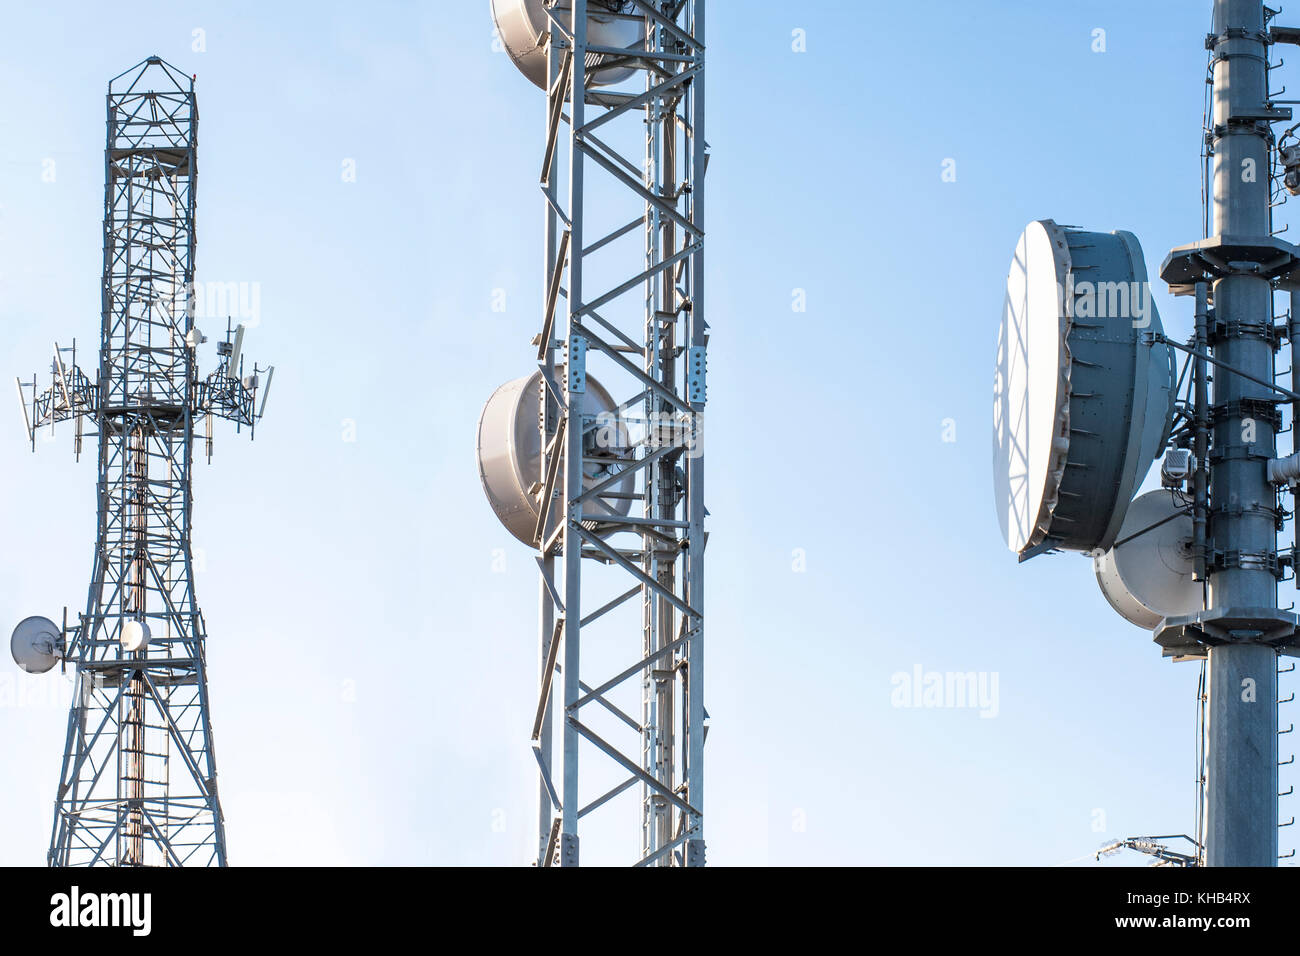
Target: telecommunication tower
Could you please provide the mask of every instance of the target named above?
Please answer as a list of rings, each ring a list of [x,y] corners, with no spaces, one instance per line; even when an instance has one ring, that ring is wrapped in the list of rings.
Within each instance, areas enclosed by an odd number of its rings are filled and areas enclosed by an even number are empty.
[[[486,404],[479,430],[479,467],[494,511],[516,537],[534,548],[540,572],[539,681],[531,739],[540,773],[536,865],[578,865],[580,824],[597,810],[607,814],[627,790],[640,794],[637,865],[702,865],[704,861],[703,750],[706,714],[703,701],[704,579],[703,421],[708,330],[704,310],[705,0],[492,0],[499,40],[520,70],[546,93],[539,179],[544,201],[544,285],[534,373],[500,388]],[[619,698],[639,682],[639,701]],[[627,614],[639,602],[639,621]]]
[[[226,332],[213,373],[200,376],[196,351],[206,339],[196,327],[194,278],[198,116],[192,77],[153,56],[110,81],[108,88],[101,337],[98,368],[89,375],[78,365],[76,348],[55,345],[50,386],[18,382],[32,449],[36,428],[72,420],[77,454],[85,433],[98,437],[97,537],[85,610],[74,623],[28,617],[14,631],[10,648],[21,667],[32,672],[73,664],[76,678],[47,863],[54,866],[226,865],[226,847],[209,710],[204,620],[195,597],[191,551],[191,476],[197,425],[202,423],[209,457],[213,417],[252,429],[264,410],[273,369],[246,368],[242,354],[243,326]]]
[[[995,387],[994,459],[999,511],[1008,545],[1023,560],[1056,549],[1092,555],[1099,584],[1110,603],[1128,620],[1150,630],[1166,657],[1204,662],[1204,742],[1201,746],[1197,832],[1191,861],[1211,866],[1274,866],[1278,857],[1278,654],[1297,655],[1297,616],[1278,607],[1277,583],[1297,568],[1298,549],[1278,549],[1277,536],[1293,513],[1300,454],[1276,457],[1284,406],[1289,404],[1294,441],[1300,395],[1300,249],[1280,238],[1272,214],[1288,192],[1300,195],[1300,148],[1292,128],[1276,140],[1272,124],[1291,120],[1293,111],[1270,91],[1271,46],[1300,43],[1300,29],[1272,25],[1276,13],[1258,0],[1213,0],[1212,30],[1206,38],[1210,103],[1205,122],[1205,235],[1168,253],[1159,274],[1175,295],[1193,297],[1194,334],[1185,344],[1166,337],[1152,302],[1140,246],[1131,232],[1095,233],[1041,219],[1024,229],[1009,275]],[[1163,455],[1161,489],[1132,498],[1153,460]],[[1276,383],[1275,354],[1286,341],[1291,351],[1291,389]],[[1290,292],[1290,316],[1276,322],[1274,295]],[[1153,838],[1140,838],[1137,846],[1149,853]],[[1175,353],[1187,356],[1179,373]]]

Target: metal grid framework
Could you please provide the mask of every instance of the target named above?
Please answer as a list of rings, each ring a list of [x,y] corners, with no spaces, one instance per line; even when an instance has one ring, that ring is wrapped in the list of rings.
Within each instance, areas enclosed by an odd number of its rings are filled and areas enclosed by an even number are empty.
[[[543,380],[538,411],[543,442],[538,525],[540,682],[532,740],[540,771],[537,865],[578,865],[580,823],[630,790],[640,794],[640,847],[636,865],[704,865],[703,758],[706,713],[703,705],[704,461],[702,445],[707,329],[704,312],[704,0],[630,0],[620,3],[573,0],[548,4],[548,94],[541,182],[546,201],[543,324],[536,341]],[[644,49],[603,48],[588,42],[588,12],[645,23]],[[619,401],[616,428],[606,428],[584,408],[588,372],[593,370]],[[619,783],[599,792],[581,785],[579,759],[607,761]],[[584,670],[583,648],[595,645],[626,664],[608,673]],[[622,203],[635,212],[632,220],[596,235],[597,216]],[[637,644],[614,610],[638,598],[642,625]],[[618,690],[640,681],[640,714],[633,716],[612,701]],[[592,84],[592,70],[632,69],[632,78],[606,90]],[[617,733],[593,728],[592,710],[598,710]],[[618,144],[644,144],[641,156]]]
[[[193,326],[197,112],[192,78],[153,56],[112,80],[108,88],[101,344],[98,373],[94,382],[77,365],[76,349],[55,346],[51,386],[39,391],[35,378],[19,387],[34,448],[35,428],[72,419],[78,455],[86,424],[99,439],[97,540],[85,611],[74,625],[64,622],[64,659],[77,669],[48,860],[50,865],[225,865],[226,850],[209,713],[204,621],[195,598],[191,552],[191,472],[196,419],[218,416],[252,428],[257,418],[258,366],[245,378],[238,344],[218,343],[219,368],[202,380],[197,373],[195,349],[203,338]],[[151,635],[142,650],[124,649],[123,630],[141,621]]]

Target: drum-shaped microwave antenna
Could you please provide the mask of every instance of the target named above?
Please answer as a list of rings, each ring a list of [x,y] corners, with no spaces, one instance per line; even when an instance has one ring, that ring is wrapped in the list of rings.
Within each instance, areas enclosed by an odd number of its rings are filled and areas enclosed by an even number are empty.
[[[539,88],[547,88],[547,57],[545,37],[551,31],[543,0],[491,0],[491,12],[500,41],[516,66]],[[645,36],[645,21],[639,16],[630,19],[614,15],[636,13],[635,5],[625,0],[588,0],[588,43],[596,46],[641,50]],[[620,57],[603,53],[589,53],[585,59],[588,86],[605,86],[620,82],[633,74],[633,69],[617,65],[601,66]],[[573,9],[569,0],[560,0],[551,11],[566,25]]]
[[[545,385],[540,371],[498,387],[484,406],[479,423],[477,450],[480,475],[485,492],[497,517],[516,538],[532,547],[536,545],[542,491],[541,464],[540,402]],[[593,460],[584,465],[584,487],[590,487],[629,467],[631,456],[626,425],[612,397],[592,376],[586,375],[583,414],[592,425],[584,441]],[[635,476],[630,472],[603,491],[611,498],[594,497],[583,505],[588,515],[616,517],[629,513]],[[553,528],[558,515],[553,511],[547,531]],[[555,480],[564,480],[561,472]]]
[[[41,616],[32,616],[24,619],[15,628],[11,637],[11,653],[16,663],[27,673],[42,673],[48,671],[60,660],[62,651],[62,631],[53,621]]]
[[[1168,440],[1173,419],[1174,367],[1172,349],[1143,335],[1162,332],[1138,240],[1129,232],[1098,233],[1063,227],[1048,219],[1030,223],[1020,236],[1008,276],[994,387],[993,465],[996,506],[1006,545],[1023,560],[1050,549],[1101,552],[1115,542],[1133,493]]]
[[[147,623],[143,620],[130,619],[122,623],[119,638],[119,642],[123,650],[129,652],[138,652],[148,645],[151,634]]]
[[[1155,629],[1163,618],[1193,614],[1204,606],[1202,584],[1194,580],[1194,535],[1190,504],[1170,490],[1156,490],[1139,496],[1130,505],[1114,546],[1094,558],[1094,567],[1101,590],[1111,605],[1128,621],[1149,630]]]

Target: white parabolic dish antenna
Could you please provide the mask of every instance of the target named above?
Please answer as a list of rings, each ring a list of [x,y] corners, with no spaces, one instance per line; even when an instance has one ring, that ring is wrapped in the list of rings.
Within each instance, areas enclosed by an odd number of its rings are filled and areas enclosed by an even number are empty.
[[[24,619],[15,628],[11,637],[11,653],[16,663],[27,673],[43,673],[50,670],[60,659],[60,646],[62,642],[62,633],[58,625],[46,617],[32,616]]]
[[[1094,567],[1101,590],[1115,610],[1132,623],[1149,630],[1156,628],[1164,617],[1194,614],[1203,607],[1203,586],[1194,580],[1194,535],[1190,506],[1166,489],[1142,494],[1130,504],[1115,546],[1094,558]]]
[[[514,63],[529,80],[542,89],[547,89],[547,56],[545,39],[551,28],[542,0],[491,0],[491,10],[498,37]],[[635,13],[635,6],[625,0],[588,0],[588,44],[613,48],[642,48],[645,36],[644,19],[639,15],[632,18],[618,18],[614,14]],[[609,54],[589,53],[585,61],[588,72],[587,86],[605,86],[620,82],[633,74],[634,70],[626,67],[599,67],[613,57]],[[559,0],[552,12],[566,25],[570,22],[572,6],[569,0]]]
[[[994,386],[993,458],[995,498],[1000,525],[1008,547],[1023,560],[1054,548],[1094,553],[1108,548],[1116,538],[1132,495],[1166,444],[1173,419],[1174,371],[1172,350],[1165,344],[1145,341],[1142,333],[1163,331],[1151,295],[1140,245],[1131,232],[1098,233],[1063,227],[1048,219],[1030,223],[1020,236],[1008,275]]]
[[[497,517],[515,537],[529,546],[536,546],[541,494],[541,437],[539,419],[543,380],[540,371],[498,387],[485,405],[479,421],[477,454],[483,488]],[[590,435],[612,437],[616,447],[608,449],[610,463],[584,465],[584,487],[589,488],[629,464],[623,459],[627,442],[626,428],[611,396],[591,375],[586,375],[582,414],[598,424]],[[626,515],[630,509],[631,497],[596,498],[584,503],[585,513],[603,516]],[[632,471],[606,490],[625,497],[633,491],[635,479]],[[548,531],[553,528],[561,508],[552,511]],[[607,427],[598,426],[603,416],[614,416]]]
[[[119,637],[119,642],[123,650],[129,652],[138,652],[148,644],[151,635],[146,621],[133,619],[125,621],[122,625]]]

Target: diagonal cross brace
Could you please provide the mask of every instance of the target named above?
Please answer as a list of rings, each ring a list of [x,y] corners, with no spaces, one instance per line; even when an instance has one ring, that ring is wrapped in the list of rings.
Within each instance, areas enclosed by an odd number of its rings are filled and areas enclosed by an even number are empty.
[[[617,763],[643,783],[689,814],[698,816],[699,812],[692,807],[676,793],[649,774],[615,748],[573,717],[569,716],[567,720],[579,733]]]

